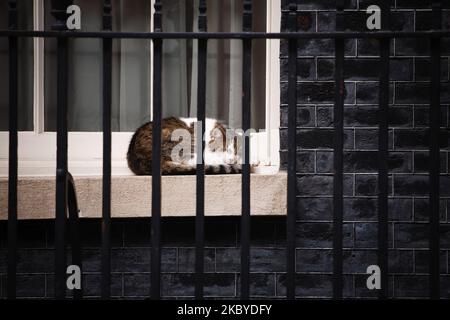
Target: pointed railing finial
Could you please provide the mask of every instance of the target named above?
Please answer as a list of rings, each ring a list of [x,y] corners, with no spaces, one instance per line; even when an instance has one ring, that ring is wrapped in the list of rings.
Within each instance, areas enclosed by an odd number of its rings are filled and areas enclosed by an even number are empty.
[[[14,30],[18,29],[17,20],[17,0],[9,0],[8,2],[9,6],[8,7],[9,13],[9,17],[8,26],[10,30]]]
[[[442,4],[441,0],[434,0],[432,3],[432,12],[433,18],[432,16],[433,23],[432,28],[435,30],[441,30],[442,28]]]
[[[243,31],[246,32],[250,32],[252,29],[252,0],[244,0],[243,7]]]
[[[161,0],[155,0],[154,7],[155,11],[154,12],[154,32],[161,32],[162,30],[162,7]]]
[[[74,2],[71,0],[52,0],[51,3],[51,13],[52,15],[56,20],[52,27],[53,30],[67,30],[66,21],[67,23],[67,12],[66,14],[67,8]]]
[[[200,32],[206,32],[207,30],[207,14],[206,16],[207,9],[206,0],[200,0],[199,3],[199,11],[198,28]]]
[[[288,27],[289,31],[294,32],[298,31],[297,30],[297,0],[291,0],[289,4]]]
[[[291,0],[289,4],[289,10],[292,14],[293,10],[295,13],[297,10],[297,0]]]
[[[387,31],[385,30],[389,30],[390,26],[390,19],[391,1],[393,0],[383,0],[381,3],[381,29]]]
[[[112,29],[112,9],[111,0],[104,0],[103,3],[103,30],[106,30],[111,31]]]
[[[343,0],[336,0],[336,31],[342,31],[344,28],[344,13],[345,1]]]

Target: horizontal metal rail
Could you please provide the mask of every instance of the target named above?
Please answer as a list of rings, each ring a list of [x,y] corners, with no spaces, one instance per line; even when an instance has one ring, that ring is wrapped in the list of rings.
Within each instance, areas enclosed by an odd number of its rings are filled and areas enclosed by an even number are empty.
[[[57,38],[61,37],[76,38],[98,38],[161,39],[333,39],[372,38],[376,39],[387,38],[450,38],[450,32],[446,31],[419,31],[413,32],[391,31],[367,32],[353,31],[331,32],[281,32],[277,33],[255,32],[237,32],[233,33],[221,32],[210,32],[206,33],[196,32],[112,32],[106,31],[90,32],[68,31],[36,31],[14,30],[0,30],[0,37],[53,37]]]

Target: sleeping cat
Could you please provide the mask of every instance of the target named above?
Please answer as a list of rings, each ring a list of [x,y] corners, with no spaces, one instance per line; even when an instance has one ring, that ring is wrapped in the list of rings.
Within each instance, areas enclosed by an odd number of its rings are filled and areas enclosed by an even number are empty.
[[[195,131],[196,118],[183,118],[169,117],[162,120],[162,130],[161,134],[162,138],[161,151],[161,170],[163,175],[192,174],[196,174],[196,165],[197,161],[195,147],[196,142]],[[214,119],[206,119],[205,128],[205,148],[204,157],[206,174],[241,173],[241,166],[237,150],[237,137],[227,138],[225,125]],[[127,156],[128,165],[131,171],[137,175],[151,175],[152,171],[151,161],[152,155],[152,122],[148,122],[137,129],[131,140],[128,151]],[[188,134],[190,141],[187,141],[190,149],[179,152],[180,146],[180,140],[177,135],[184,132]]]

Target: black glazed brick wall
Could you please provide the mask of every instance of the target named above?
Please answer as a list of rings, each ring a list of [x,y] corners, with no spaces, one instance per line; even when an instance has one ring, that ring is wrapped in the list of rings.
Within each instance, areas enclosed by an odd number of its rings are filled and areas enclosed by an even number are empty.
[[[119,219],[112,222],[112,298],[143,299],[148,297],[150,292],[150,219]],[[21,221],[19,225],[19,240],[17,294],[19,298],[53,298],[54,276],[54,221]],[[240,252],[239,247],[239,218],[215,218],[206,218],[205,281],[205,295],[209,298],[239,298],[239,289]],[[252,221],[251,251],[251,292],[253,297],[265,297],[276,298],[283,295],[282,275],[285,269],[285,218],[257,218]],[[167,218],[162,221],[162,298],[192,298],[194,294],[194,229],[194,218]],[[81,224],[83,269],[84,276],[83,283],[84,293],[87,298],[100,298],[101,254],[101,231],[100,219],[84,219]],[[7,224],[3,220],[0,224],[0,297],[6,297],[6,236]]]
[[[391,297],[414,298],[428,296],[428,199],[428,113],[430,65],[428,40],[394,39],[391,50],[390,135],[389,178],[391,191],[389,196],[390,242],[389,262],[391,275],[389,293]],[[333,135],[334,41],[326,40],[299,40],[297,65],[298,69],[297,163],[298,171],[298,250],[297,254],[298,296],[331,296],[332,249]],[[378,99],[378,44],[376,40],[365,39],[346,41],[345,79],[346,83],[344,169],[345,174],[344,225],[344,250],[345,296],[361,298],[375,296],[365,286],[365,272],[368,265],[377,264],[377,197]],[[443,135],[441,143],[441,275],[442,297],[450,298],[450,278],[448,260],[450,245],[450,214],[449,136]],[[335,0],[300,1],[297,30],[308,32],[335,31]],[[426,30],[431,26],[430,1],[392,1],[392,29],[405,31]],[[442,40],[442,70],[441,74],[442,128],[444,133],[449,129],[450,85],[449,81],[450,39]],[[285,166],[287,139],[287,42],[281,43],[281,127],[281,157]],[[366,27],[366,7],[378,2],[374,0],[347,0],[345,14],[345,29],[359,31]],[[443,0],[443,28],[450,29],[450,2]],[[283,1],[282,29],[287,30],[286,25],[289,1]],[[322,290],[310,289],[309,283]]]

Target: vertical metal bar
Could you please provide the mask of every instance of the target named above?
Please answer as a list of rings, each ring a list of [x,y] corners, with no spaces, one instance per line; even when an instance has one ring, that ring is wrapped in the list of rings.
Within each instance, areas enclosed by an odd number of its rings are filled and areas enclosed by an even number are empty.
[[[250,139],[249,131],[251,124],[251,65],[252,43],[252,39],[243,39],[243,91],[242,104],[243,112],[242,123],[244,134],[244,154],[242,168],[242,204],[241,227],[241,299],[249,299],[249,284],[250,262],[250,209]],[[251,32],[252,28],[252,0],[244,0],[243,7],[243,32]]]
[[[58,38],[57,41],[57,135],[57,158],[56,181],[56,198],[55,241],[55,298],[64,300],[66,291],[65,275],[66,273],[66,237],[67,201],[68,157],[68,135],[67,90],[68,78],[67,74],[68,68],[68,38]],[[56,30],[66,30],[66,9],[70,1],[52,1],[52,15],[56,18],[56,22],[52,27]]]
[[[205,168],[203,156],[203,151],[205,147],[205,142],[204,138],[205,130],[205,115],[206,93],[206,79],[207,57],[207,39],[200,39],[198,42],[198,77],[197,98],[198,102],[197,109],[197,151],[196,192],[196,209],[195,232],[196,249],[195,270],[195,295],[196,299],[203,299],[204,275],[204,212],[205,190],[204,186],[205,172]],[[207,32],[206,0],[200,0],[199,5],[199,15],[198,26],[199,32]]]
[[[70,262],[74,265],[80,266],[81,274],[82,278],[82,262],[81,245],[80,236],[79,215],[78,217],[79,212],[77,199],[75,185],[72,175],[68,172],[68,202],[69,222],[71,250],[72,261]],[[83,295],[83,286],[79,289],[73,289],[73,299],[76,300],[81,299]]]
[[[7,295],[9,299],[16,299],[16,280],[17,248],[17,191],[18,169],[18,37],[11,36],[9,39],[9,164],[8,187],[8,248],[7,283]],[[17,30],[17,5],[16,1],[9,1],[9,30]]]
[[[297,39],[290,39],[288,43],[288,95],[288,172],[287,217],[286,224],[287,236],[287,274],[286,279],[287,299],[295,299],[295,258],[296,254],[295,241],[296,219],[297,209],[297,192],[296,159],[296,151],[297,145],[296,141],[297,85]],[[291,32],[297,31],[297,8],[296,1],[291,1],[289,8],[288,26]]]
[[[67,174],[68,170],[67,157],[67,75],[67,66],[66,62],[67,54],[67,39],[60,37],[57,41],[57,63],[58,67],[57,76],[58,80],[57,97],[58,104],[57,117],[57,162],[56,185],[56,209],[55,232],[55,249],[56,253],[55,258],[55,286],[56,284],[55,292],[56,298],[65,298],[65,279],[66,257],[65,231],[66,223],[67,197]]]
[[[429,192],[430,214],[430,239],[429,243],[430,257],[430,276],[429,280],[430,286],[430,299],[440,299],[440,223],[439,202],[440,192],[439,194],[440,172],[440,145],[439,147],[441,110],[440,109],[440,71],[441,39],[434,36],[431,40],[431,90],[429,118],[430,118],[430,160],[429,175],[430,185]],[[441,29],[441,1],[435,0],[433,3],[433,8],[432,12],[433,18],[433,29],[437,30]]]
[[[388,200],[388,158],[389,154],[388,149],[389,101],[389,78],[390,62],[389,58],[390,52],[390,38],[384,38],[380,40],[380,63],[379,104],[379,141],[378,164],[378,182],[379,186],[378,201],[378,264],[381,270],[381,289],[378,296],[382,299],[386,299],[388,292]],[[381,5],[382,28],[386,31],[389,29],[390,1],[386,0]]]
[[[102,271],[101,280],[101,295],[102,299],[106,299],[110,298],[111,290],[111,245],[110,241],[111,215],[111,111],[112,59],[112,38],[104,38],[103,41],[103,178],[102,195],[103,199],[102,204],[102,240],[101,267]],[[112,31],[111,0],[104,0],[103,5],[103,31]]]
[[[334,117],[334,190],[333,201],[334,205],[333,212],[333,298],[338,299],[342,298],[343,281],[342,277],[343,265],[342,251],[343,243],[343,159],[343,139],[344,133],[343,124],[344,102],[345,85],[343,72],[344,64],[344,39],[335,39],[335,94]],[[344,0],[337,0],[336,29],[338,32],[342,29],[344,17],[343,16]]]
[[[153,73],[153,125],[152,154],[152,209],[151,232],[151,240],[152,244],[151,253],[151,295],[153,299],[160,299],[161,247],[161,236],[160,232],[161,226],[161,133],[162,111],[162,89],[161,85],[162,81],[162,39],[153,39],[154,49],[154,60],[153,64],[154,68]],[[155,10],[154,15],[154,32],[162,32],[162,27],[161,12],[162,6],[160,0],[156,0],[154,6]]]
[[[58,104],[57,117],[57,162],[56,185],[56,209],[55,232],[56,265],[55,272],[56,285],[55,292],[56,298],[65,298],[65,279],[66,257],[65,232],[66,222],[67,198],[67,174],[68,170],[67,157],[67,69],[67,39],[60,37],[57,41],[57,63],[58,67],[57,76],[58,80],[57,97]]]

